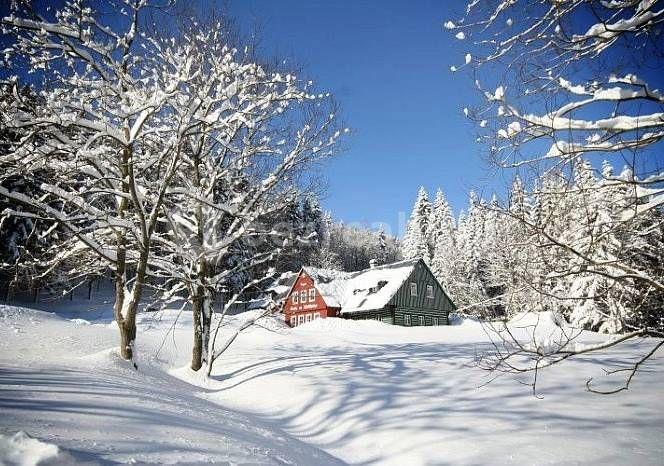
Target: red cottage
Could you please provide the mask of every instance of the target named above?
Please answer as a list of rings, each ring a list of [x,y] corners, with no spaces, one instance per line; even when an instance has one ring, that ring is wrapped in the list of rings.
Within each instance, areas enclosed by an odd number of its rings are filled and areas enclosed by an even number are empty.
[[[346,278],[348,273],[338,271],[319,269],[311,267],[304,267],[299,272],[290,290],[287,294],[283,307],[286,322],[294,326],[320,318],[338,316],[341,307],[335,292],[336,284],[340,281],[339,278]]]

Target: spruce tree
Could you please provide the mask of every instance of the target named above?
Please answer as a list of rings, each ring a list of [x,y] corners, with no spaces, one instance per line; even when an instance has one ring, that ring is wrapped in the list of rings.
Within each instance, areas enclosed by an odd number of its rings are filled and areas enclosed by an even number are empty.
[[[429,220],[431,215],[431,205],[426,191],[424,187],[420,187],[416,201],[408,223],[407,230],[402,243],[402,252],[405,259],[423,258],[426,262],[430,262],[430,255],[428,241]]]

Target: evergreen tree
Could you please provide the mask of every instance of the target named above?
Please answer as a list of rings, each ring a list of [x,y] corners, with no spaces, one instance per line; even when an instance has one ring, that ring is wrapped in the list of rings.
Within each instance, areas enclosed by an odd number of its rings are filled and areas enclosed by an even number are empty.
[[[475,306],[479,303],[486,301],[487,297],[484,286],[487,261],[484,256],[484,237],[485,219],[484,203],[471,191],[468,211],[459,221],[457,238],[459,250],[459,265],[456,280],[456,298],[460,307]],[[468,312],[475,313],[483,313],[483,308],[473,307]]]
[[[456,232],[454,218],[448,203],[441,189],[437,192],[429,228],[429,240],[432,253],[431,270],[446,290],[454,288],[454,277],[457,265],[458,254],[456,240]]]
[[[606,289],[609,285],[607,277],[593,272],[604,272],[604,267],[594,265],[595,261],[602,263],[609,258],[612,239],[608,235],[611,221],[609,207],[604,201],[604,197],[607,193],[601,190],[598,182],[588,161],[582,159],[575,165],[573,194],[574,200],[574,226],[569,233],[572,237],[568,239],[572,246],[593,262],[587,260],[576,255],[570,256],[570,264],[573,271],[577,272],[570,284],[569,296],[576,301],[569,316],[571,323],[577,326],[596,330],[604,319],[603,313],[599,305],[599,298],[602,289]]]
[[[378,246],[378,250],[375,259],[378,264],[386,264],[388,255],[389,254],[388,250],[387,237],[382,224],[377,233]]]
[[[424,187],[420,187],[416,201],[408,223],[407,229],[402,244],[402,253],[405,259],[422,258],[428,263],[430,259],[430,254],[428,242],[428,233],[429,221],[431,214],[431,205],[426,191]]]
[[[428,225],[427,238],[431,257],[433,258],[436,246],[439,240],[449,238],[454,228],[454,222],[450,206],[442,190],[440,188],[437,190]]]
[[[338,270],[342,268],[342,264],[339,255],[335,250],[335,248],[332,243],[332,238],[333,220],[330,212],[324,212],[322,216],[320,224],[319,243],[319,248],[314,253],[311,258],[311,265],[321,268]]]

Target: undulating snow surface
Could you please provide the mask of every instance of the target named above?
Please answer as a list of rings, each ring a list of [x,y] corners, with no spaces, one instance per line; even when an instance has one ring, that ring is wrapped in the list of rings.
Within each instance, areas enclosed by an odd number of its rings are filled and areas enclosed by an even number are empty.
[[[174,316],[165,314],[163,321],[155,325],[151,315],[144,316],[139,341],[138,372],[119,358],[116,351],[117,336],[115,325],[104,322],[81,325],[81,320],[71,321],[45,312],[9,306],[0,307],[0,434],[10,438],[21,430],[42,442],[64,448],[75,458],[83,458],[85,464],[105,464],[109,462],[255,464],[340,464],[339,460],[286,434],[277,427],[210,402],[201,396],[200,390],[169,375],[164,369],[170,366],[169,360],[154,357],[163,339],[163,329],[173,324]],[[185,331],[177,332],[180,364],[184,364],[188,339]],[[15,447],[10,454],[20,459],[15,464],[32,464]],[[66,460],[56,459],[55,464],[68,464],[74,461]],[[163,345],[173,351],[173,340]],[[11,456],[0,458],[10,464]],[[163,356],[169,352],[162,348]]]
[[[138,372],[116,356],[117,331],[99,304],[88,319],[83,304],[74,302],[75,312],[66,312],[69,304],[51,305],[61,316],[23,308],[0,306],[0,433],[4,443],[21,430],[36,440],[88,461],[263,463],[309,465],[347,463],[409,465],[458,464],[659,464],[664,456],[664,364],[659,359],[647,364],[629,390],[613,397],[586,393],[583,383],[591,376],[601,383],[620,381],[603,376],[602,367],[614,367],[626,358],[634,358],[647,347],[642,343],[627,345],[600,355],[591,355],[541,373],[538,399],[518,380],[529,381],[529,377],[504,376],[484,386],[490,376],[473,366],[474,357],[488,347],[485,331],[479,323],[467,319],[454,326],[401,328],[371,321],[320,320],[291,329],[269,320],[243,333],[219,360],[211,379],[206,380],[188,371],[191,317],[185,312],[142,313],[138,341]],[[526,331],[532,317],[522,315],[515,331]],[[607,337],[584,333],[583,342],[593,343]],[[555,332],[555,320],[544,315],[545,327]],[[229,318],[232,327],[248,317],[240,315]]]

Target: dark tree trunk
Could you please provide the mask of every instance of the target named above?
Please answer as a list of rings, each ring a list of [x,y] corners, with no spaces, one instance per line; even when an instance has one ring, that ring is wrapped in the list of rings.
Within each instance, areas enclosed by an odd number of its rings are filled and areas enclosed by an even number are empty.
[[[198,262],[197,279],[197,283],[192,285],[193,292],[192,301],[192,305],[194,332],[194,338],[192,356],[191,369],[197,371],[207,362],[212,310],[211,296],[210,291],[206,288],[208,271],[208,267],[205,259],[201,257]],[[197,233],[196,237],[200,251],[203,251],[204,245],[204,223],[202,207],[200,201],[196,206],[195,211],[195,215],[197,226]],[[200,154],[196,154],[194,161],[194,186],[201,187],[200,166]]]
[[[202,304],[202,296],[197,295],[192,298],[192,307],[194,331],[194,337],[192,353],[191,369],[197,371],[202,367],[203,351]]]
[[[121,357],[126,360],[132,360],[134,354],[133,352],[134,342],[136,338],[136,330],[135,319],[126,319],[121,323],[119,325],[121,341],[120,349],[121,351]]]
[[[194,331],[194,337],[192,353],[191,369],[197,371],[206,363],[208,355],[208,347],[210,335],[211,315],[212,304],[210,295],[203,286],[198,286],[196,292],[192,299],[192,307]]]

